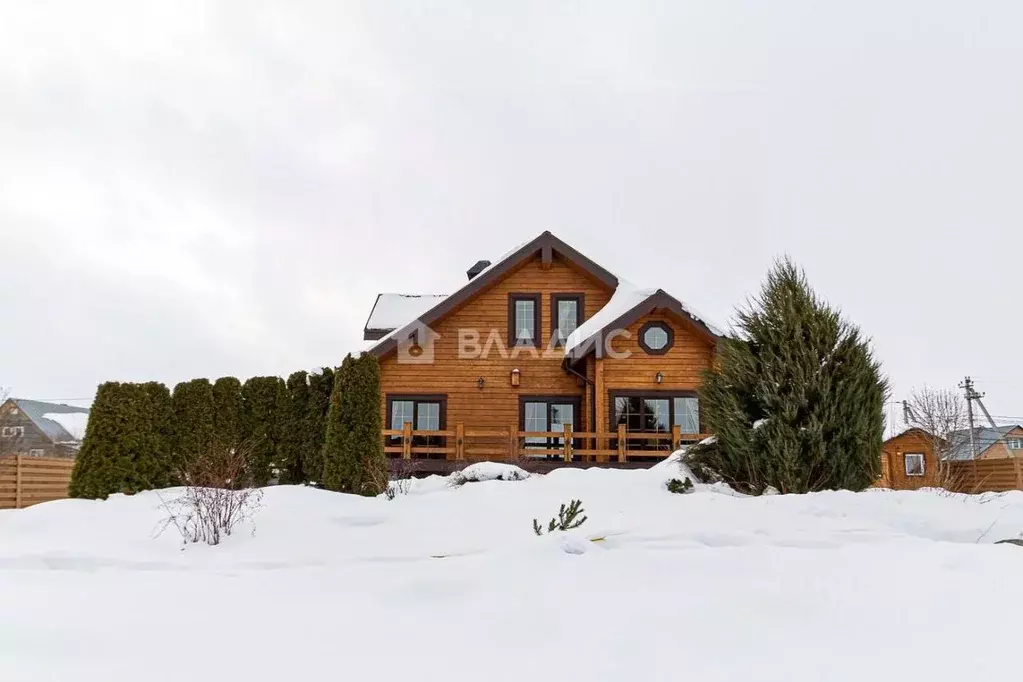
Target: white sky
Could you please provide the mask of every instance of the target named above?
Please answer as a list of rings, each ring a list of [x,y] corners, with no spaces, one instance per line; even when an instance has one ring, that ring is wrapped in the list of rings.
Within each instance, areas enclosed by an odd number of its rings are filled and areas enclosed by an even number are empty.
[[[104,379],[178,381],[199,376],[278,374],[331,363],[361,345],[361,331],[377,291],[446,292],[463,282],[465,269],[549,228],[598,262],[639,284],[664,287],[715,319],[728,322],[733,306],[755,291],[774,256],[788,252],[805,268],[813,285],[871,336],[899,397],[922,383],[951,387],[970,372],[996,415],[1023,415],[1023,364],[1018,362],[1020,257],[1023,247],[1023,4],[1017,1],[699,2],[189,2],[0,0],[0,309],[0,382],[22,398],[89,398]]]

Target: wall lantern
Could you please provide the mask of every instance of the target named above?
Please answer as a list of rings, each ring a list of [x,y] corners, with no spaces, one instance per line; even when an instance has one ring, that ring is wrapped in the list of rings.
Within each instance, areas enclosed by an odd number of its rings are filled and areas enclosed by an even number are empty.
[[[511,386],[516,387],[520,386],[520,381],[521,373],[518,368],[511,370],[510,376],[510,380]]]
[[[662,372],[658,371],[655,376],[655,380],[657,384],[661,384],[663,380],[664,376]]]
[[[485,385],[485,378],[481,376],[476,381],[477,385],[480,390],[483,390]]]

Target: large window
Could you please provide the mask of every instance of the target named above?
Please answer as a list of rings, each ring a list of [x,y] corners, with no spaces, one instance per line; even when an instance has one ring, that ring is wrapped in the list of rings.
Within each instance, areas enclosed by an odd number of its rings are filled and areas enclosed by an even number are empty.
[[[520,398],[520,423],[523,431],[546,432],[561,432],[567,424],[579,431],[580,408],[580,399],[576,397],[533,397]],[[526,447],[554,449],[563,446],[565,438],[533,436],[524,438]]]
[[[540,330],[540,294],[510,294],[509,299],[509,346],[539,346]]]
[[[388,396],[389,429],[401,431],[405,423],[411,423],[413,431],[437,431],[445,429],[446,409],[446,397],[437,395],[419,396]],[[413,447],[444,447],[445,439],[439,436],[413,436]],[[391,436],[390,443],[398,446],[401,442],[401,436]]]
[[[583,323],[584,294],[552,294],[551,299],[551,328],[555,345],[563,345],[569,336]]]
[[[624,425],[629,432],[657,433],[669,433],[674,425],[678,425],[682,434],[700,434],[699,402],[696,395],[672,393],[611,392],[611,429],[616,431],[619,425]],[[656,449],[664,447],[664,443],[654,440],[631,439],[629,443],[629,449]]]

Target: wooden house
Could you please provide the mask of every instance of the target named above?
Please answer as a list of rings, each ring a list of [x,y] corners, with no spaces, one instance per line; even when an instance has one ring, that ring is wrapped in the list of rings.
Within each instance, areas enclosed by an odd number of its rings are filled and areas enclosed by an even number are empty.
[[[30,400],[10,398],[0,405],[0,455],[19,455],[31,457],[44,457],[73,458],[78,452],[89,412],[87,408]]]
[[[451,295],[379,294],[364,330],[370,352],[380,358],[383,420],[389,455],[444,460],[511,458],[585,464],[591,462],[649,462],[666,455],[680,444],[703,439],[698,396],[702,372],[711,366],[722,332],[685,304],[662,289],[637,289],[550,233],[545,232],[494,262],[480,261],[467,271],[468,281]]]

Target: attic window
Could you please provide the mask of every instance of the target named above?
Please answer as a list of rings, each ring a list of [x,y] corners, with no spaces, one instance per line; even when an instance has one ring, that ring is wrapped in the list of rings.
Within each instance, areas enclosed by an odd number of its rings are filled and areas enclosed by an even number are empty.
[[[24,437],[24,426],[5,426],[0,429],[0,437],[8,438],[19,437]]]
[[[639,344],[647,354],[656,355],[664,354],[673,346],[673,331],[669,325],[663,322],[656,321],[654,322],[649,322],[640,329],[639,338]]]
[[[1023,450],[1023,438],[1008,438],[1006,442],[1007,446],[1011,450]]]
[[[509,325],[508,346],[539,346],[540,326],[540,294],[509,294]]]
[[[905,472],[907,476],[923,476],[925,472],[925,464],[924,455],[920,453],[907,453],[904,455],[905,461]]]

